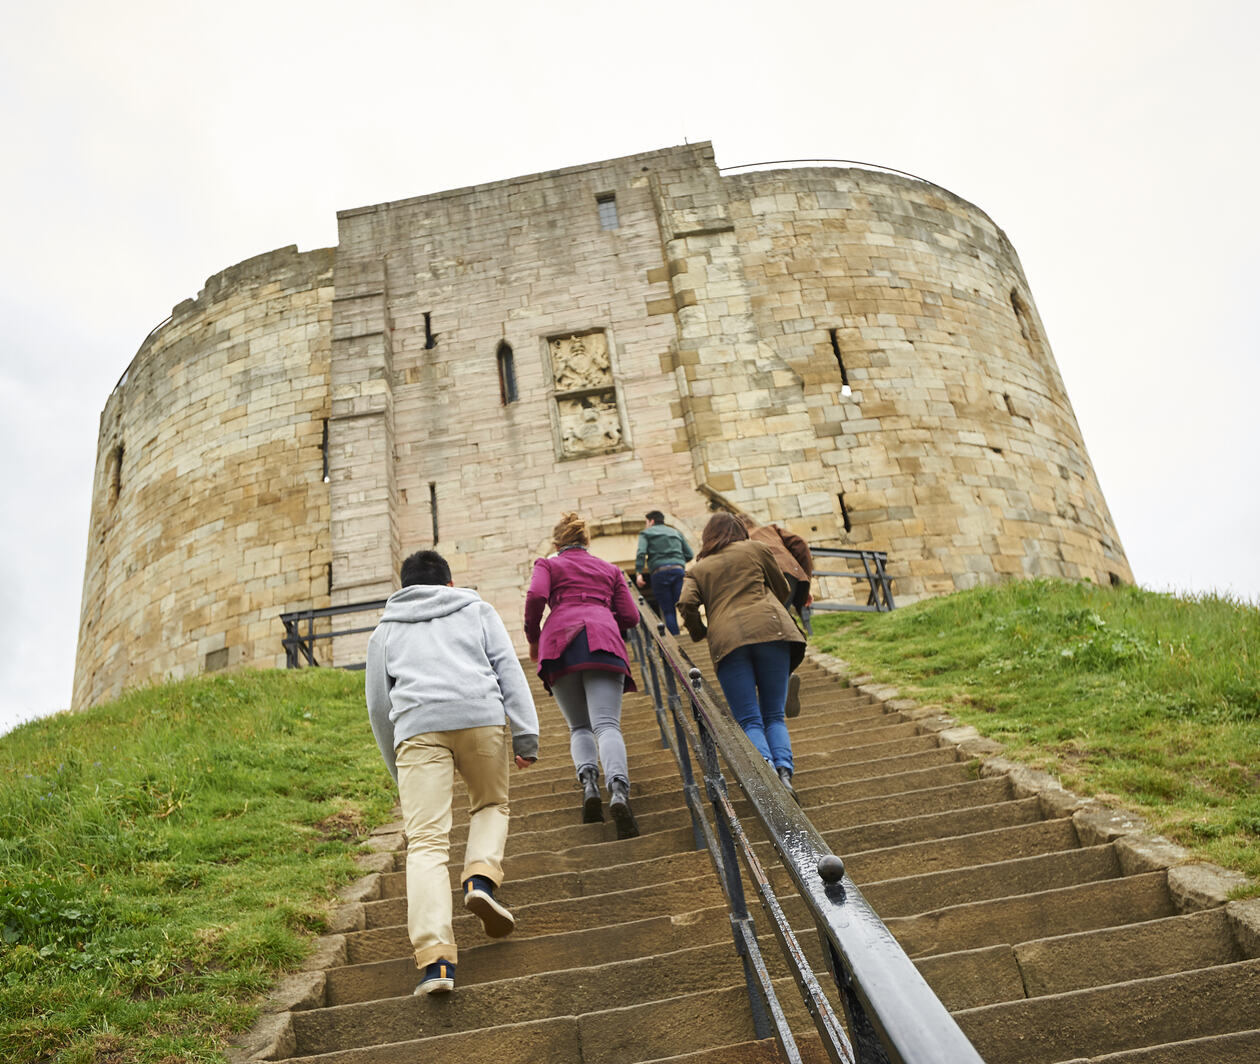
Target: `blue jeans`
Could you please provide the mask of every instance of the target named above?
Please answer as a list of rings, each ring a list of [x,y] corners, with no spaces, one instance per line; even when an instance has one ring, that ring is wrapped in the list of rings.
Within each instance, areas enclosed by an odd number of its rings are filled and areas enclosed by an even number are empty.
[[[649,583],[660,615],[667,629],[671,634],[678,635],[679,629],[676,614],[676,607],[680,595],[685,573],[683,567],[654,570],[649,576]]]
[[[791,743],[785,719],[785,707],[791,663],[789,643],[784,640],[744,645],[729,653],[716,665],[716,674],[732,715],[760,754],[777,768],[794,769]]]

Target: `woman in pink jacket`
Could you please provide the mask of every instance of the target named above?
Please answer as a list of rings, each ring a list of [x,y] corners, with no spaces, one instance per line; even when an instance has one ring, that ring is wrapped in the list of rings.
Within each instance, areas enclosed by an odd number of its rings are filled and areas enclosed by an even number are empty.
[[[554,556],[536,560],[525,606],[525,631],[540,678],[555,698],[570,730],[572,758],[583,790],[583,823],[603,821],[597,762],[602,763],[610,795],[609,805],[619,838],[632,838],[639,833],[628,799],[629,781],[626,749],[620,726],[622,692],[636,690],[626,659],[624,633],[639,623],[639,613],[622,570],[588,553],[589,538],[585,523],[573,512],[565,512],[553,532]],[[550,609],[545,623],[540,626],[545,608]]]

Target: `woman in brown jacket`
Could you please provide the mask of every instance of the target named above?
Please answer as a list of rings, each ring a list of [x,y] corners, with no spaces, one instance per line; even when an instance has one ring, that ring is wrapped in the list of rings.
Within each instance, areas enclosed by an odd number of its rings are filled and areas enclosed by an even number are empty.
[[[761,756],[771,763],[790,792],[794,763],[784,709],[790,673],[803,658],[805,641],[784,606],[791,593],[771,549],[750,539],[742,523],[730,513],[716,513],[706,524],[696,562],[688,569],[679,603],[683,620],[694,642],[707,637],[717,677],[732,714]],[[706,611],[707,624],[699,617],[702,604]]]

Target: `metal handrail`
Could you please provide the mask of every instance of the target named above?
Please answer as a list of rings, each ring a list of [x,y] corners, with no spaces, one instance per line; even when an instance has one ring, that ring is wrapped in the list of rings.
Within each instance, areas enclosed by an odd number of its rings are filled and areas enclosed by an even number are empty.
[[[379,614],[388,601],[383,599],[339,606],[291,611],[280,615],[286,634],[282,642],[285,649],[287,668],[301,668],[304,662],[311,666],[320,666],[315,655],[315,642],[323,640],[331,640],[339,636],[357,634],[373,631],[376,625],[316,632],[314,626],[317,620],[354,613],[374,612]],[[364,662],[339,666],[350,671],[358,671],[366,667]],[[307,631],[301,631],[304,624]]]
[[[983,1064],[975,1049],[844,870],[844,866],[737,725],[663,623],[650,628],[646,606],[639,626],[630,633],[631,645],[654,703],[663,745],[671,749],[679,766],[697,848],[707,847],[729,903],[735,946],[743,962],[757,1036],[774,1035],[787,1061],[802,1060],[762,958],[745,901],[736,853],[741,854],[826,1052],[835,1064]],[[848,1021],[849,1041],[821,989],[733,807],[718,760],[719,754],[752,808],[811,915]],[[705,817],[688,750],[694,750],[703,767],[705,791],[712,805],[714,825]]]

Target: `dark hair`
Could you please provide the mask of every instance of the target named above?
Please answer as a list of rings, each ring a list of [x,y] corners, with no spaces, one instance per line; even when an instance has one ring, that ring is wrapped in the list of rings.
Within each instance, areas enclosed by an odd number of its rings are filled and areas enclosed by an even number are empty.
[[[700,550],[697,555],[697,560],[718,552],[733,542],[749,539],[748,531],[737,517],[727,512],[717,512],[707,522],[702,533]]]
[[[652,510],[645,513],[645,518],[657,524],[665,524],[665,519],[664,514],[658,510]]]
[[[419,585],[446,585],[452,581],[451,569],[441,554],[432,550],[421,550],[407,557],[402,564],[400,572],[401,587]]]

